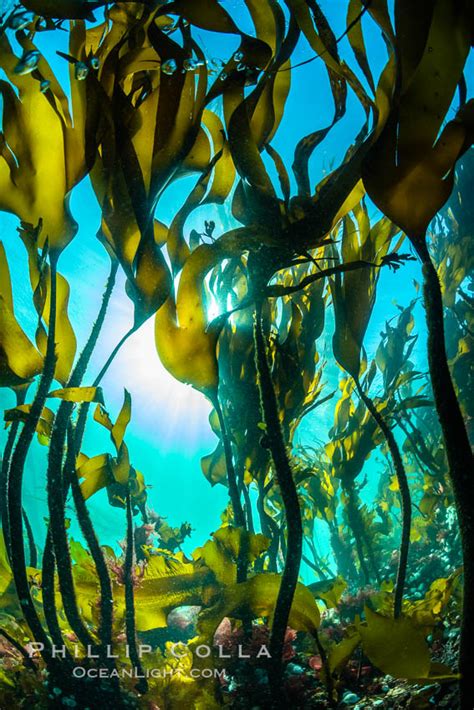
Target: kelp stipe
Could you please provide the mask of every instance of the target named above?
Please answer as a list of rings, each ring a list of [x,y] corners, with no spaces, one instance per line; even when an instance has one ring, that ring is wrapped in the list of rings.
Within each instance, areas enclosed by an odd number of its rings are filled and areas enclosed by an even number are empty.
[[[125,621],[126,637],[129,648],[131,664],[134,669],[140,674],[139,677],[143,675],[143,668],[137,646],[137,641],[135,619],[134,576],[135,556],[135,549],[133,526],[132,505],[130,492],[127,490],[126,499],[126,544],[124,564],[125,592]],[[137,689],[142,693],[146,693],[148,689],[148,683],[143,676],[137,684]]]
[[[470,464],[474,463],[471,446],[464,420],[455,391],[448,363],[445,346],[443,303],[439,278],[425,244],[421,244],[418,248],[423,265],[424,283],[424,298],[428,328],[428,354],[432,384],[438,415],[443,431],[451,478],[457,506],[463,550],[464,570],[464,594],[460,656],[461,688],[461,705],[462,709],[470,707],[474,692],[470,670],[474,661],[471,639],[474,632],[474,604],[472,600],[472,591],[474,587],[474,522],[473,516],[474,494],[474,478]]]
[[[92,533],[87,523],[87,512],[81,505],[77,490],[76,459],[77,453],[74,440],[68,432],[74,405],[73,401],[62,400],[58,409],[51,435],[48,466],[48,488],[51,497],[49,508],[55,513],[51,516],[43,562],[48,571],[45,593],[46,601],[49,610],[49,623],[52,623],[57,643],[58,637],[58,626],[54,609],[54,587],[53,572],[55,565],[58,572],[60,586],[65,585],[61,592],[65,598],[65,611],[78,638],[87,646],[93,646],[95,642],[85,628],[80,617],[76,602],[65,524],[65,502],[71,485],[73,489],[73,494],[81,528],[87,527],[88,534],[87,538],[94,547],[96,558],[98,554],[97,545],[94,546]],[[101,307],[87,342],[77,361],[66,386],[67,389],[80,387],[105,319],[116,276],[118,263],[112,260],[111,271],[103,297]],[[111,620],[112,594],[109,582],[105,582],[107,596],[102,592],[102,613]],[[104,580],[105,565],[102,558],[99,562],[102,574],[98,578]],[[110,631],[102,641],[106,645],[111,643]],[[111,621],[104,627],[111,626]]]
[[[417,30],[421,30],[423,39],[418,63],[414,63],[407,75],[402,73],[400,63],[409,51],[410,39],[407,34],[400,46],[397,67],[401,80],[397,88],[397,103],[392,109],[391,120],[369,154],[364,170],[364,183],[368,192],[377,205],[406,232],[423,265],[425,306],[428,330],[428,358],[436,406],[443,431],[453,488],[455,495],[463,546],[465,586],[460,658],[461,686],[461,707],[466,708],[473,704],[474,688],[470,669],[473,663],[472,646],[469,640],[474,632],[474,608],[472,591],[474,583],[472,509],[474,498],[474,478],[469,474],[472,452],[463,418],[452,382],[444,346],[443,308],[440,284],[426,244],[426,231],[431,220],[447,200],[453,187],[455,163],[473,143],[472,122],[474,103],[470,101],[461,106],[454,120],[450,121],[439,136],[440,129],[462,75],[465,60],[469,51],[469,41],[466,30],[471,20],[466,4],[457,12],[449,3],[437,2],[432,15],[424,13],[415,22],[408,7],[399,13],[398,20],[411,22],[411,35],[415,38]],[[439,56],[444,52],[449,54],[449,68],[440,84],[436,104],[421,115],[417,109],[419,98],[431,90],[425,82],[427,71],[439,71],[446,61]],[[455,46],[449,41],[450,33],[455,33],[460,40]],[[422,60],[429,55],[433,55],[433,67],[428,70],[428,62]],[[410,149],[416,139],[418,145],[415,153]],[[432,47],[436,36],[436,51]],[[411,199],[403,197],[409,192]],[[405,90],[410,81],[410,91]],[[418,208],[413,210],[415,200]]]
[[[254,317],[255,321],[254,328],[255,356],[258,384],[260,392],[263,420],[266,426],[266,435],[275,468],[275,473],[283,500],[288,533],[286,554],[281,583],[274,611],[270,643],[271,660],[269,673],[274,701],[278,701],[281,691],[282,659],[283,643],[298,577],[301,560],[303,535],[300,509],[292,472],[281,428],[277,404],[268,363],[266,346],[262,328],[262,303],[257,297]]]
[[[49,274],[50,303],[48,338],[43,371],[28,417],[19,436],[11,459],[8,477],[8,491],[9,547],[11,551],[12,569],[18,596],[27,622],[35,638],[44,646],[43,653],[46,661],[54,667],[51,656],[51,644],[44,630],[32,600],[26,570],[26,563],[23,530],[22,507],[22,493],[23,473],[27,454],[30,446],[53,379],[56,365],[55,340],[56,324],[56,290],[57,280],[56,265],[57,257],[55,256],[50,263]]]
[[[359,394],[379,426],[387,442],[394,464],[401,497],[402,529],[397,577],[394,598],[394,618],[400,617],[402,610],[402,606],[405,583],[409,550],[412,514],[411,513],[412,501],[406,472],[402,458],[401,453],[392,431],[372,400],[364,391],[358,379],[356,379],[356,386]]]

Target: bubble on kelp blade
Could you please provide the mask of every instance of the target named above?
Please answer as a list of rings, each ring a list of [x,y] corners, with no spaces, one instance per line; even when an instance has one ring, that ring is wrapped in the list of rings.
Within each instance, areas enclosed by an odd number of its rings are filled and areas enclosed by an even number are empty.
[[[166,61],[161,65],[161,69],[164,74],[169,75],[173,75],[177,70],[177,63],[175,59],[170,59]]]
[[[75,65],[74,71],[75,77],[78,81],[82,81],[86,79],[89,73],[89,67],[83,61],[77,61]]]
[[[20,60],[16,65],[14,69],[14,73],[20,75],[25,75],[34,71],[38,66],[41,56],[40,52],[37,50],[26,50]]]
[[[33,18],[31,14],[27,12],[17,12],[10,16],[8,23],[8,27],[16,31],[24,29],[32,22]]]

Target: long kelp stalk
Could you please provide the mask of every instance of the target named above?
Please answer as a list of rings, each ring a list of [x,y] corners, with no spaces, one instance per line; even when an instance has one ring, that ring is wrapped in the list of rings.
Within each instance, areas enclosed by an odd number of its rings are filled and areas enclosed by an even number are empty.
[[[1,487],[0,504],[1,522],[8,556],[10,559],[11,554],[9,546],[9,541],[10,537],[9,532],[8,505],[7,506],[8,496],[9,470],[12,454],[20,425],[20,420],[12,422],[9,430],[6,443],[3,454],[1,469]],[[16,407],[21,406],[25,401],[27,388],[21,387],[16,390]]]
[[[94,381],[93,386],[98,386],[102,380],[115,358],[120,350],[126,342],[137,330],[138,326],[134,325],[126,332],[117,344],[113,349],[103,366],[99,373],[96,377]]]
[[[213,404],[218,417],[225,457],[229,495],[232,507],[234,517],[235,525],[243,530],[246,530],[246,520],[241,501],[233,457],[232,445],[230,435],[220,401],[217,395],[213,400]],[[248,556],[246,546],[246,539],[242,537],[239,555],[237,562],[237,582],[244,582],[247,577],[247,562]]]
[[[35,672],[38,670],[35,664],[29,654],[22,645],[16,640],[4,629],[0,627],[0,636],[2,636],[23,656],[24,665]]]
[[[130,659],[133,667],[138,676],[143,676],[143,669],[138,651],[136,634],[135,615],[134,582],[134,563],[135,559],[133,522],[131,496],[127,491],[126,504],[126,522],[127,528],[124,567],[125,603],[125,616],[126,638],[129,650]],[[147,692],[148,684],[145,678],[141,678],[136,688],[143,693]]]
[[[249,492],[249,487],[242,480],[242,491],[244,499],[244,512],[246,520],[246,525],[249,532],[253,534],[255,530],[253,515],[252,505]]]
[[[308,546],[311,552],[314,562],[318,567],[322,569],[324,576],[330,577],[333,572],[317,551],[315,543],[313,539],[307,536],[306,541]]]
[[[55,646],[61,647],[64,645],[64,641],[58,617],[56,605],[55,580],[55,561],[51,530],[48,529],[45,541],[41,566],[42,578],[41,582],[43,610],[49,633]],[[72,657],[66,648],[66,660],[71,661]]]
[[[134,326],[128,330],[113,349],[99,373],[94,380],[92,387],[98,387],[120,350],[127,341],[137,330],[137,326]],[[80,452],[86,424],[87,420],[87,416],[90,408],[90,403],[85,402],[80,405],[78,416],[74,430],[74,439],[76,454]]]
[[[70,483],[77,515],[78,521],[94,562],[97,571],[100,591],[100,619],[98,633],[102,646],[102,654],[109,666],[113,665],[108,658],[107,649],[112,647],[113,601],[112,586],[109,572],[105,558],[94,530],[87,506],[81,490],[75,468],[75,449],[73,428],[70,423],[68,431],[68,455],[66,461],[66,468],[70,475]]]
[[[449,369],[445,344],[443,302],[440,282],[425,242],[416,240],[417,250],[423,265],[424,287],[424,301],[428,333],[428,360],[435,403],[444,438],[450,474],[459,522],[463,553],[464,567],[464,585],[459,664],[461,676],[460,686],[462,710],[473,707],[474,699],[474,676],[472,672],[474,665],[474,646],[472,642],[474,635],[474,473],[472,452],[466,428]]]
[[[321,579],[325,579],[326,577],[326,573],[318,566],[316,562],[311,561],[307,556],[303,554],[302,557],[303,562],[311,568],[320,578]]]
[[[328,697],[329,706],[334,708],[335,704],[334,680],[332,674],[328,656],[326,650],[320,640],[318,632],[315,630],[312,634],[315,640],[319,655],[320,655],[322,665],[323,675]]]
[[[23,509],[23,519],[26,533],[28,541],[29,551],[29,566],[36,569],[38,562],[38,558],[36,545],[34,537],[33,529],[25,509]]]
[[[47,477],[48,504],[50,517],[51,533],[59,582],[65,613],[73,631],[85,646],[94,644],[93,639],[81,617],[76,599],[65,518],[65,502],[70,481],[63,478],[63,461],[67,430],[74,407],[74,402],[62,401],[58,409],[52,432],[49,450]],[[67,387],[79,387],[84,376],[103,324],[114,285],[118,266],[117,262],[113,260],[110,274],[104,294],[100,310],[88,340],[67,383]],[[53,585],[48,583],[46,589],[49,594],[54,593]],[[45,554],[52,554],[48,545],[45,549]],[[76,452],[72,450],[73,466]],[[52,608],[52,599],[48,603]],[[50,561],[47,567],[51,569]]]
[[[259,479],[258,486],[257,511],[259,516],[262,533],[271,540],[271,542],[267,552],[268,558],[268,571],[276,573],[277,571],[277,563],[279,547],[279,529],[277,524],[265,509],[265,497],[266,495],[264,483]]]
[[[372,539],[370,533],[368,529],[363,523],[361,514],[359,509],[358,511],[358,515],[362,522],[361,527],[361,531],[362,539],[365,545],[367,551],[367,555],[376,581],[379,586],[382,580],[381,579],[375,554],[374,552]]]
[[[270,370],[262,324],[262,302],[257,300],[254,322],[255,359],[262,414],[266,429],[266,434],[278,484],[284,505],[287,529],[287,552],[279,591],[275,607],[270,640],[270,649],[271,658],[269,675],[273,693],[278,694],[281,683],[282,672],[282,653],[287,624],[296,587],[301,562],[303,539],[303,532],[299,500],[287,451],[282,432],[277,401]]]
[[[366,561],[363,543],[362,526],[353,483],[352,482],[344,487],[347,498],[346,510],[347,514],[347,520],[354,536],[357,554],[359,560],[360,570],[366,585],[371,583],[371,576]]]
[[[363,390],[359,380],[356,380],[356,385],[359,395],[379,427],[387,443],[394,466],[400,494],[402,521],[402,530],[396,583],[394,597],[394,617],[398,618],[401,614],[402,610],[403,596],[406,580],[408,557],[409,552],[412,515],[411,495],[406,472],[400,450],[391,429],[373,401]]]
[[[110,684],[112,697],[119,702],[121,697],[119,680],[113,672],[116,668],[115,662],[109,655],[113,645],[113,590],[109,572],[105,558],[96,535],[88,509],[79,484],[75,466],[76,456],[74,432],[71,421],[68,425],[68,447],[65,465],[65,472],[70,484],[78,521],[96,568],[98,578],[100,597],[100,618],[98,632],[100,643],[98,650],[102,662],[111,674]]]
[[[245,528],[245,517],[240,497],[233,458],[232,445],[227,425],[220,401],[217,395],[213,400],[213,404],[218,417],[225,457],[230,500],[231,500],[235,523],[238,527]]]
[[[25,548],[23,532],[22,486],[24,469],[27,455],[31,444],[54,376],[56,359],[55,344],[57,301],[57,256],[50,258],[50,307],[47,345],[43,371],[28,417],[19,436],[12,456],[8,479],[8,496],[9,546],[11,554],[12,570],[16,589],[26,621],[36,641],[43,644],[42,654],[48,664],[54,665],[51,658],[51,644],[36,610],[31,596],[26,567]]]
[[[338,574],[350,580],[356,580],[358,575],[354,560],[351,554],[347,550],[345,545],[339,534],[339,527],[336,519],[330,522],[330,537],[331,545],[336,561]]]

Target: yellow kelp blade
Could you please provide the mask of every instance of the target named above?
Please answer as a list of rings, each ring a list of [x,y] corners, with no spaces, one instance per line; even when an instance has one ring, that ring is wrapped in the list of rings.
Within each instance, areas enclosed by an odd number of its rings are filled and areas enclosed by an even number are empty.
[[[204,60],[194,71],[161,72],[161,66],[171,55],[181,69],[192,49],[200,56],[202,51],[185,36],[184,48],[158,29],[164,18],[156,18],[157,11],[133,16],[116,8],[109,15],[110,23],[100,40],[96,28],[86,31],[79,23],[73,30],[74,55],[84,61],[91,42],[101,67],[87,84],[87,101],[84,87],[77,94],[74,106],[82,119],[86,112],[88,120],[87,151],[96,160],[91,175],[94,188],[103,211],[103,231],[107,242],[122,265],[127,277],[127,292],[135,305],[135,325],[139,325],[159,308],[169,295],[172,283],[170,274],[160,249],[161,244],[151,234],[152,215],[159,195],[171,181],[188,172],[205,170],[211,157],[209,140],[200,123],[204,104],[207,70]],[[133,41],[125,36],[120,28],[134,26]],[[146,82],[142,81],[146,67]]]
[[[333,579],[326,580],[308,585],[309,588],[316,598],[323,600],[326,605],[329,609],[337,607],[340,601],[340,599],[347,587],[347,582],[340,576]]]
[[[36,427],[36,431],[38,436],[38,440],[42,445],[47,445],[51,436],[52,428],[54,420],[54,412],[45,406],[42,411]],[[23,404],[11,409],[5,410],[4,414],[5,428],[6,428],[13,422],[17,421],[26,422],[28,418],[31,408],[31,404]]]
[[[403,616],[397,619],[385,617],[372,611],[366,607],[365,613],[367,621],[358,625],[358,631],[361,637],[364,651],[374,665],[384,672],[399,678],[422,677],[428,675],[430,667],[430,657],[425,630],[416,626],[411,619]],[[389,638],[391,643],[386,643]]]
[[[9,267],[4,246],[0,240],[0,295],[3,299],[5,305],[12,313],[14,310],[12,286]]]
[[[169,295],[172,284],[171,275],[160,249],[153,240],[147,240],[139,251],[135,261],[134,274],[129,276],[126,286],[126,292],[135,305],[134,324],[137,327],[150,317],[155,314]]]
[[[0,295],[0,386],[14,387],[26,383],[42,371],[43,363],[43,358],[30,341],[18,323],[15,317],[6,304],[4,300]]]
[[[34,228],[29,224],[22,224],[19,234],[27,250],[30,280],[31,285],[34,295],[34,304],[40,320],[36,334],[37,345],[42,354],[46,354],[47,340],[47,332],[43,324],[49,327],[51,283],[50,268],[44,261],[44,255],[39,251],[40,237],[42,230],[40,222],[38,227]],[[55,345],[56,360],[55,379],[63,385],[67,382],[75,357],[77,341],[69,318],[68,311],[70,288],[66,279],[58,272],[57,277]]]
[[[0,241],[0,386],[16,386],[29,381],[43,369],[43,359],[27,337],[15,317],[14,312],[11,278],[7,259],[3,243]]]
[[[76,166],[68,170],[66,163],[68,159],[66,144],[68,139],[72,148],[77,148],[78,144],[72,136],[66,137],[72,129],[62,91],[54,95],[53,91],[58,88],[57,82],[52,84],[46,94],[39,91],[39,82],[31,73],[23,75],[14,71],[20,59],[14,53],[4,33],[0,38],[0,66],[5,72],[10,83],[0,81],[0,90],[3,100],[2,132],[8,147],[4,146],[0,152],[0,208],[16,215],[23,221],[35,224],[42,218],[44,226],[40,239],[41,248],[47,238],[51,251],[62,250],[76,234],[77,227],[68,210],[68,195],[74,184],[84,173],[83,166],[76,161],[82,162],[82,151],[77,151],[71,158]],[[16,33],[25,51],[38,51],[22,32]],[[48,76],[52,73],[44,59],[39,59],[38,72],[43,68]],[[18,96],[12,87],[18,90]]]
[[[227,479],[227,469],[224,450],[222,443],[219,442],[214,452],[201,458],[201,468],[208,481],[213,485],[220,483],[226,485]]]
[[[116,421],[111,431],[111,436],[118,453],[122,445],[126,430],[131,419],[131,406],[132,406],[130,393],[124,388],[124,402]]]
[[[189,384],[211,397],[215,396],[218,383],[218,370],[216,349],[220,328],[208,328],[207,300],[205,276],[218,261],[232,253],[217,241],[211,245],[203,244],[191,253],[185,264],[181,275],[176,302],[171,296],[157,313],[155,324],[155,340],[158,354],[164,366],[176,379]]]
[[[201,639],[212,639],[217,628],[224,617],[237,618],[241,619],[250,616],[254,618],[272,618],[281,583],[281,576],[277,574],[258,574],[245,582],[232,584],[223,588],[219,595],[218,603],[201,613],[198,625]],[[295,630],[313,633],[318,629],[320,622],[320,613],[313,596],[307,587],[298,582],[293,600],[288,625]]]
[[[399,79],[387,124],[366,158],[363,175],[365,187],[377,206],[409,235],[416,239],[423,236],[430,221],[449,196],[453,185],[453,168],[457,159],[473,140],[474,106],[473,101],[461,108],[456,119],[447,125],[443,132],[439,134],[461,77],[470,46],[470,21],[468,3],[458,8],[449,0],[437,0],[421,10],[414,3],[399,3],[397,11],[397,67]]]
[[[0,596],[3,595],[8,588],[13,577],[7,553],[4,537],[3,531],[0,531]]]
[[[104,406],[99,403],[95,409],[93,419],[110,431],[113,429],[113,424],[109,416],[109,415]]]
[[[67,388],[59,389],[52,391],[48,394],[48,397],[57,398],[66,401],[75,403],[88,402],[98,402],[103,404],[103,392],[101,387],[69,387]]]
[[[157,555],[149,558],[145,569],[144,577],[135,591],[135,613],[136,627],[138,631],[145,631],[166,626],[167,622],[167,616],[172,609],[185,605],[199,605],[206,604],[208,599],[219,592],[212,572],[205,568],[196,569],[193,563],[186,562],[181,554],[169,559]]]
[[[352,375],[357,378],[360,373],[363,342],[375,301],[377,285],[380,269],[369,267],[335,275],[330,281],[336,319],[336,325],[333,340],[334,353],[338,363]],[[391,242],[398,230],[387,218],[383,218],[371,227],[367,210],[363,201],[353,209],[354,220],[348,214],[344,220],[341,252],[343,263],[360,260],[379,265],[390,249]]]
[[[195,560],[201,560],[203,564],[213,572],[218,582],[228,585],[236,582],[237,576],[237,562],[241,560],[249,564],[253,563],[260,555],[268,549],[271,540],[261,534],[251,534],[241,528],[227,526],[219,529],[212,535],[213,539],[206,542],[203,547],[195,549],[193,556]]]
[[[76,472],[78,479],[83,479],[80,485],[82,494],[85,500],[91,497],[93,494],[109,485],[113,480],[111,468],[111,458],[109,454],[103,454],[89,458],[82,455],[78,465]]]
[[[346,630],[346,637],[342,639],[339,643],[330,646],[328,653],[328,663],[331,674],[335,673],[345,666],[348,661],[361,641],[361,638],[358,632],[354,629]]]

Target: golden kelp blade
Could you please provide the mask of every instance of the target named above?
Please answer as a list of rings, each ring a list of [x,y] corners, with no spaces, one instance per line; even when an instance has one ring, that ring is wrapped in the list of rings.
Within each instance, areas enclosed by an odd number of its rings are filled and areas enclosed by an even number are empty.
[[[19,324],[14,314],[10,273],[3,244],[0,241],[0,386],[17,386],[29,381],[42,371],[43,363],[43,358],[30,341]]]
[[[36,334],[36,341],[39,349],[44,356],[46,352],[47,342],[47,331],[45,326],[49,327],[51,283],[51,269],[43,260],[43,254],[39,252],[39,245],[41,241],[41,224],[35,229],[26,224],[22,224],[19,234],[27,250],[30,280],[34,296],[34,305],[39,318],[39,322]],[[77,341],[68,313],[70,290],[68,282],[59,272],[56,277],[56,297],[55,350],[56,356],[55,379],[63,385],[67,383],[75,357]]]
[[[86,402],[98,402],[103,404],[103,393],[101,387],[68,387],[50,392],[48,396],[60,399],[64,401],[77,403]]]
[[[176,301],[171,296],[157,314],[155,324],[155,338],[158,354],[164,366],[180,381],[191,384],[209,396],[215,396],[218,383],[218,370],[216,349],[219,333],[222,326],[214,328],[209,327],[210,321],[207,312],[207,297],[204,279],[206,275],[215,264],[231,252],[218,241],[211,245],[201,245],[190,255],[185,264],[181,276]]]
[[[336,325],[333,341],[334,353],[338,363],[357,379],[360,373],[363,342],[375,301],[375,290],[380,270],[368,267],[343,274],[336,274],[330,281],[335,311]],[[371,227],[366,206],[362,202],[353,209],[354,221],[349,214],[344,218],[341,254],[344,263],[361,259],[371,264],[379,263],[390,250],[391,242],[398,230],[387,218],[383,218]]]
[[[39,444],[48,445],[51,437],[52,428],[54,420],[54,412],[48,408],[44,406],[36,428]],[[6,428],[16,421],[26,422],[31,410],[31,405],[27,404],[23,404],[9,410],[5,410],[4,414],[5,426]]]
[[[198,627],[201,633],[201,639],[211,639],[216,629],[224,617],[243,618],[247,614],[255,618],[262,617],[272,617],[282,578],[277,574],[259,574],[245,582],[234,584],[224,588],[216,604],[201,614]],[[290,628],[311,633],[317,631],[320,623],[320,612],[312,594],[304,585],[298,583],[291,609],[289,620]]]
[[[0,66],[5,72],[10,83],[0,82],[0,92],[3,98],[2,147],[0,151],[0,208],[15,214],[23,221],[36,225],[42,219],[44,228],[41,234],[39,247],[43,247],[47,238],[51,251],[61,251],[75,235],[78,227],[69,212],[68,199],[70,191],[83,175],[85,169],[78,130],[73,128],[66,99],[50,68],[44,59],[40,58],[37,71],[51,82],[48,92],[42,93],[39,89],[39,81],[30,74],[22,75],[14,72],[20,59],[14,54],[6,36],[2,35],[0,39]],[[18,36],[25,51],[31,51],[37,48],[20,32]],[[13,86],[19,91],[16,95]]]
[[[470,18],[466,3],[458,8],[449,0],[438,0],[421,12],[409,3],[397,4],[398,43],[396,50],[398,80],[387,124],[366,158],[364,166],[364,184],[369,194],[381,210],[409,235],[416,239],[423,236],[430,221],[447,199],[453,187],[453,168],[456,161],[472,142],[474,119],[474,104],[470,103],[461,108],[456,119],[452,121],[439,133],[460,79],[470,46]]]
[[[201,125],[207,76],[207,69],[203,60],[195,71],[184,72],[178,71],[168,75],[160,70],[171,50],[179,66],[186,60],[190,39],[185,35],[185,49],[158,31],[160,18],[156,16],[157,10],[135,17],[115,8],[111,13],[112,27],[101,43],[95,28],[87,32],[80,23],[75,26],[72,36],[72,45],[75,55],[83,59],[91,37],[100,66],[98,73],[89,80],[86,101],[84,88],[74,104],[80,114],[88,113],[88,151],[94,151],[94,164],[91,175],[92,182],[103,211],[103,232],[106,242],[121,263],[128,278],[127,293],[135,304],[135,326],[154,314],[167,298],[171,288],[171,277],[153,233],[153,212],[161,193],[171,181],[190,171],[206,170],[211,157],[209,141]],[[120,27],[139,23],[142,28],[142,47],[122,42],[123,32]],[[142,97],[139,90],[145,65],[152,88]],[[120,51],[119,71],[113,73],[114,59],[118,60]],[[216,198],[221,189],[216,183]],[[200,77],[195,90],[195,76]],[[194,43],[194,51],[201,52]]]

